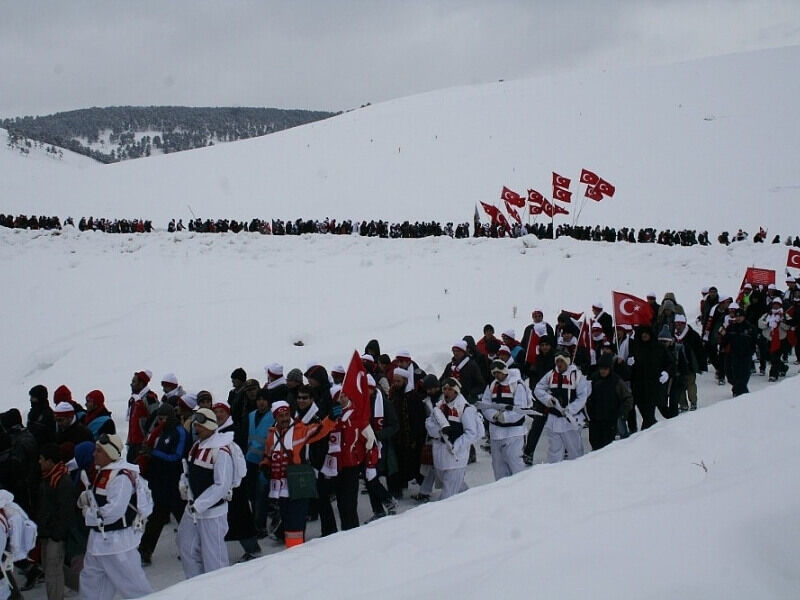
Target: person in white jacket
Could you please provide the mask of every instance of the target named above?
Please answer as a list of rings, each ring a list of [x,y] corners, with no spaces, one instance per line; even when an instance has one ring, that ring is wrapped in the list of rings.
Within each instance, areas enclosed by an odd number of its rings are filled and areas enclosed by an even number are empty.
[[[228,530],[227,505],[232,493],[234,478],[234,463],[229,445],[233,443],[233,432],[220,433],[215,413],[210,409],[203,408],[196,412],[193,423],[198,439],[190,450],[188,460],[188,478],[184,473],[179,484],[181,494],[187,501],[187,506],[179,525],[176,541],[185,575],[189,578],[229,566],[228,550],[224,539]]]
[[[102,434],[95,445],[94,458],[97,474],[90,488],[81,493],[77,502],[90,531],[82,570],[80,574],[80,598],[87,600],[112,600],[117,592],[123,598],[137,598],[154,592],[142,568],[141,560],[137,549],[143,530],[134,526],[137,502],[134,498],[136,478],[140,477],[138,466],[126,462],[122,457],[124,446],[122,439],[114,434]]]
[[[491,363],[491,372],[494,378],[485,389],[482,400],[482,411],[489,424],[493,472],[496,480],[512,475],[525,469],[522,457],[526,430],[524,413],[519,410],[531,408],[531,401],[527,386],[519,377],[512,377],[507,366],[504,362],[496,360]]]
[[[453,378],[446,378],[442,385],[442,398],[438,401],[425,421],[426,430],[432,439],[433,464],[437,479],[443,484],[440,499],[445,499],[467,489],[464,479],[468,462],[470,446],[478,440],[478,415],[476,409],[461,395],[459,382]]]
[[[553,463],[563,461],[565,449],[569,460],[582,456],[584,452],[581,434],[585,418],[583,409],[591,392],[591,384],[576,366],[571,364],[570,356],[565,353],[558,353],[554,359],[555,367],[543,376],[535,386],[534,395],[539,401],[550,409],[545,426],[548,438],[548,462]]]

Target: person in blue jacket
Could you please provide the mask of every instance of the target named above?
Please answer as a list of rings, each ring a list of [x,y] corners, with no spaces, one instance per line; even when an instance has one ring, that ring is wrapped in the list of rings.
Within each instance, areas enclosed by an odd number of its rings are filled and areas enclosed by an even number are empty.
[[[266,438],[270,429],[275,423],[274,418],[271,412],[266,389],[261,389],[258,394],[256,402],[256,409],[250,412],[248,416],[248,434],[247,451],[245,456],[247,468],[246,484],[254,515],[258,537],[262,538],[266,536],[267,506],[267,496],[266,483],[259,470],[259,463],[263,460]]]

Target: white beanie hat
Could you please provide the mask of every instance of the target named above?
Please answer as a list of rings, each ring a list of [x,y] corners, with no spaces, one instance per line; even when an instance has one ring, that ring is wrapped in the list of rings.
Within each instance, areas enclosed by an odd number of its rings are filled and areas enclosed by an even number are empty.
[[[510,348],[506,345],[501,345],[498,350],[498,353],[503,352],[507,352],[505,353],[511,354],[511,352]]]
[[[375,361],[373,356],[369,354],[364,354],[362,355],[361,356],[362,362],[367,361],[371,363],[374,363]]]
[[[512,339],[516,339],[515,336],[515,331],[512,329],[506,329],[502,334],[502,336],[504,336],[508,337]]]
[[[187,393],[178,399],[180,404],[181,403],[191,410],[195,410],[197,406],[197,398],[196,394],[192,393]]]
[[[396,358],[411,359],[411,356],[409,351],[404,349],[399,351],[398,351],[396,355]]]
[[[342,365],[338,364],[331,368],[331,373],[343,374],[347,374],[345,369]]]
[[[161,382],[163,383],[167,383],[172,384],[177,386],[178,385],[178,381],[176,375],[173,373],[166,373],[162,378]]]
[[[278,411],[285,410],[290,411],[291,409],[289,403],[283,400],[279,400],[274,402],[271,407],[271,412],[276,415]]]
[[[61,415],[65,416],[70,415],[74,415],[75,411],[74,406],[67,402],[58,402],[53,409],[54,415]]]
[[[675,314],[674,318],[674,322],[677,323],[681,322],[682,323],[686,323],[687,321],[686,317],[684,315],[680,314]]]
[[[458,340],[452,345],[452,349],[458,349],[466,353],[467,351],[467,343],[463,340]]]
[[[265,367],[265,372],[269,375],[273,375],[277,377],[283,376],[283,366],[276,362]]]
[[[592,305],[593,307],[598,309],[603,310],[604,306],[602,302],[598,300]]]
[[[98,438],[96,445],[103,449],[104,451],[113,462],[121,458],[124,444],[121,438],[115,434],[109,434],[101,439],[107,439],[106,443],[101,442]]]

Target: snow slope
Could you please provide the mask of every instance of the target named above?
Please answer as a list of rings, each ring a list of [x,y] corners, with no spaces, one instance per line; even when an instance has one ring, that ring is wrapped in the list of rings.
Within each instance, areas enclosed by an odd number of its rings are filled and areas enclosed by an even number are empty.
[[[503,184],[524,193],[529,186],[549,195],[551,169],[574,178],[581,167],[591,168],[618,186],[615,199],[598,204],[588,201],[580,222],[635,226],[725,228],[766,226],[776,232],[795,233],[796,223],[786,221],[800,195],[800,178],[797,171],[800,125],[794,113],[800,86],[800,46],[667,65],[603,72],[556,74],[548,77],[443,90],[388,102],[273,135],[205,149],[106,166],[91,178],[70,171],[28,185],[13,172],[0,171],[0,195],[10,210],[79,215],[122,216],[133,210],[164,226],[170,217],[189,217],[189,205],[198,216],[237,218],[268,217],[426,219],[470,221],[476,201],[495,201]]]
[[[637,293],[674,291],[693,320],[701,286],[713,283],[733,293],[747,265],[780,268],[785,262],[785,246],[743,244],[694,248],[532,240],[381,240],[342,236],[275,237],[246,234],[194,235],[190,234],[110,235],[66,230],[60,233],[0,229],[0,265],[4,280],[4,341],[0,349],[0,409],[27,406],[27,389],[40,382],[52,389],[65,382],[80,399],[91,389],[101,388],[119,425],[123,421],[132,371],[151,368],[155,380],[172,370],[188,390],[210,389],[216,397],[227,393],[230,371],[238,365],[263,382],[263,366],[278,359],[289,369],[316,360],[328,366],[346,361],[352,351],[376,336],[390,355],[406,347],[425,370],[441,373],[452,342],[467,333],[478,336],[484,323],[521,332],[534,305],[552,321],[558,309],[583,310],[599,298],[610,304],[611,289]],[[798,499],[796,378],[752,397],[707,407],[730,393],[701,377],[701,410],[577,462],[556,467],[538,466],[516,479],[477,489],[444,505],[411,510],[408,514],[164,591],[172,599],[235,589],[237,598],[262,597],[265,588],[276,595],[424,597],[529,596],[532,589],[557,592],[560,597],[674,597],[676,591],[692,597],[788,597],[797,586]],[[168,527],[149,576],[159,589],[182,579]],[[467,476],[472,486],[491,480],[488,455],[483,454]],[[754,378],[753,389],[767,387],[764,378]],[[242,550],[229,545],[234,561]],[[41,586],[32,597],[44,598]]]
[[[441,504],[429,504],[395,517],[168,588],[153,597],[174,600],[234,592],[239,599],[262,598],[266,589],[274,597],[421,598],[542,598],[610,600],[620,598],[794,598],[800,588],[800,574],[796,569],[800,528],[800,471],[796,468],[800,442],[796,432],[799,410],[796,381],[790,380],[765,391],[718,404],[665,423],[577,460],[557,465],[538,465],[510,479],[472,489]]]
[[[34,197],[24,190],[33,191],[50,188],[51,179],[67,171],[72,175],[86,176],[86,169],[99,170],[100,163],[84,156],[62,148],[61,159],[46,152],[47,145],[37,146],[35,142],[27,155],[23,155],[19,149],[8,147],[8,131],[0,127],[0,173],[5,181],[0,186],[0,197],[4,206],[9,206],[9,194],[21,193],[26,201]],[[27,214],[43,214],[31,209],[36,207],[36,200],[24,204],[28,209],[13,212]],[[15,202],[15,206],[23,206],[18,197]],[[54,208],[56,214],[63,214]]]

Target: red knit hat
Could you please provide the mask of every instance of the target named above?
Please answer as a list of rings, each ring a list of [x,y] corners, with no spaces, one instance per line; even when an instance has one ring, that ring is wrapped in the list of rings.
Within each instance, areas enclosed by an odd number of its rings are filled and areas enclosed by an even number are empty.
[[[53,397],[54,404],[57,404],[61,402],[65,402],[72,403],[72,397],[70,389],[64,385],[60,385],[55,391]]]
[[[95,406],[100,407],[104,407],[105,400],[104,395],[101,390],[91,390],[86,396],[87,403],[91,399]]]
[[[135,373],[135,375],[139,380],[141,382],[146,385],[149,384],[151,377],[148,373],[148,372],[143,370]]]

